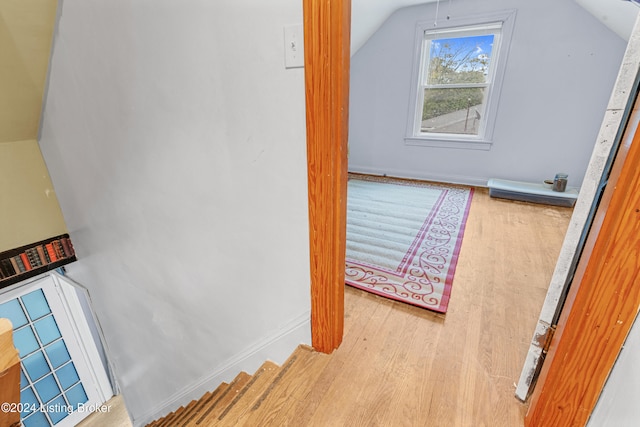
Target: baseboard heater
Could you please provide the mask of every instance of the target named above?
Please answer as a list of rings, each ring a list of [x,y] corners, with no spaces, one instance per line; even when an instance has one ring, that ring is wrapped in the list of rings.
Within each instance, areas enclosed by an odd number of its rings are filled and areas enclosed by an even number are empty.
[[[488,185],[490,197],[508,199],[535,203],[569,207],[573,207],[577,199],[579,191],[577,188],[569,187],[563,192],[558,192],[546,187],[543,183],[534,183],[513,181],[498,179],[490,179],[487,184]]]

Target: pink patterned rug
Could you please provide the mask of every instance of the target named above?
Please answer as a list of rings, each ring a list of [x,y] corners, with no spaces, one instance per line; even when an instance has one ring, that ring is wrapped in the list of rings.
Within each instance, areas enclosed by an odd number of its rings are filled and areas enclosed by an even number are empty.
[[[433,184],[365,177],[350,178],[348,185],[347,229],[347,243],[345,279],[347,284],[379,295],[442,313],[446,312],[451,292],[451,288],[472,196],[474,189]]]

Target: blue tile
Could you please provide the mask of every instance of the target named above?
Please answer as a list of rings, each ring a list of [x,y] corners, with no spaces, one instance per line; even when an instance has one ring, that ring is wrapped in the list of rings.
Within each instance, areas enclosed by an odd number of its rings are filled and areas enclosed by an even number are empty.
[[[41,289],[39,289],[32,292],[21,297],[23,303],[31,320],[36,320],[51,312],[43,292]]]
[[[50,427],[51,425],[42,412],[37,412],[26,419],[22,420],[23,425],[26,427]]]
[[[28,325],[14,332],[14,346],[19,350],[19,355],[21,359],[38,349],[40,346],[36,339],[31,327]]]
[[[80,380],[74,365],[72,361],[57,370],[56,375],[60,384],[65,391]]]
[[[48,403],[52,399],[57,396],[61,393],[53,375],[48,375],[34,384],[35,389],[40,399],[44,403]]]
[[[30,387],[20,392],[20,399],[22,406],[21,418],[25,418],[24,417],[38,409],[40,405],[31,387]]]
[[[43,318],[34,323],[34,327],[42,345],[46,345],[61,337],[61,335],[56,323],[52,315],[48,316]]]
[[[55,425],[63,419],[69,415],[68,406],[63,396],[58,397],[47,404],[47,412],[50,418],[52,423]]]
[[[71,405],[75,408],[82,403],[87,403],[88,399],[82,384],[78,384],[66,392],[66,396],[69,403]]]
[[[16,299],[0,304],[0,317],[4,318],[8,318],[12,323],[14,329],[16,329],[27,324],[28,321],[21,306],[17,299]]]
[[[34,382],[45,375],[50,372],[50,368],[41,350],[31,355],[21,361],[28,375],[32,382]]]
[[[54,369],[62,365],[72,359],[71,358],[65,344],[63,340],[59,340],[45,348],[46,353]]]

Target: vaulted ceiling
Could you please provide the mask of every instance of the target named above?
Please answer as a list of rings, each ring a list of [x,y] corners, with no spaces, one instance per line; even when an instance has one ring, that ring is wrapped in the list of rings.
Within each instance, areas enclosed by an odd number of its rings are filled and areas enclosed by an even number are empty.
[[[352,0],[352,38],[351,47],[352,54],[356,52],[393,12],[400,8],[417,4],[434,3],[438,0]],[[622,38],[628,40],[634,25],[637,14],[640,9],[629,1],[623,0],[574,0]],[[439,0],[445,13],[448,2],[454,2],[458,0]]]

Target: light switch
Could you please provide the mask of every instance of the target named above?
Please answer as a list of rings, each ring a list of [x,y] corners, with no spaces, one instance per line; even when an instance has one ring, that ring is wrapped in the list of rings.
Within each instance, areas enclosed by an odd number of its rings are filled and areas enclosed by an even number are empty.
[[[304,66],[304,42],[303,27],[302,24],[284,26],[285,60],[285,68],[298,68]]]

